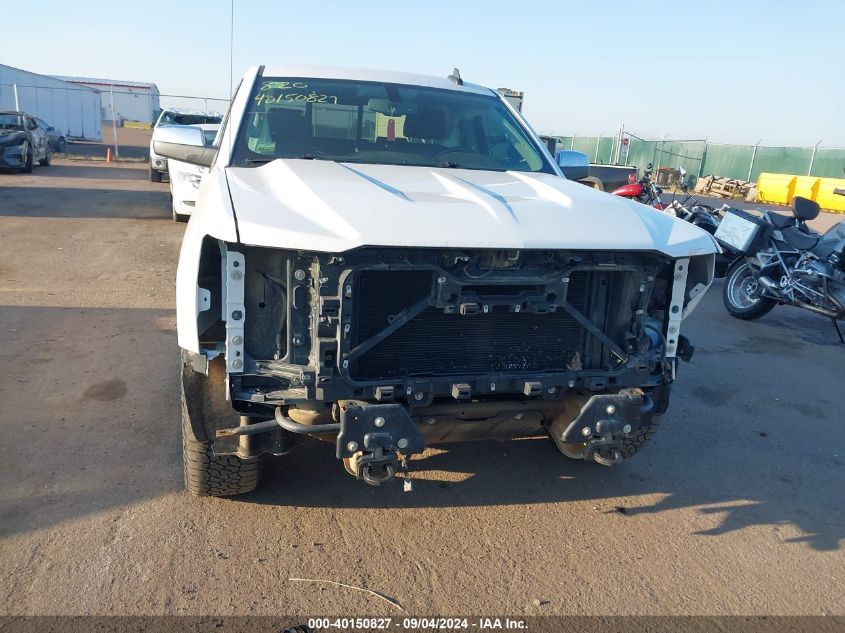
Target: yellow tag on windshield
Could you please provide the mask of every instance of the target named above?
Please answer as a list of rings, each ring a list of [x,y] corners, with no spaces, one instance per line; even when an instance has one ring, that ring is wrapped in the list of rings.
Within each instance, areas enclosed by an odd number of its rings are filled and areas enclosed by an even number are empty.
[[[391,116],[376,112],[375,131],[376,138],[384,138],[390,141],[400,138],[405,139],[404,132],[404,124],[406,119],[406,115],[396,116]]]

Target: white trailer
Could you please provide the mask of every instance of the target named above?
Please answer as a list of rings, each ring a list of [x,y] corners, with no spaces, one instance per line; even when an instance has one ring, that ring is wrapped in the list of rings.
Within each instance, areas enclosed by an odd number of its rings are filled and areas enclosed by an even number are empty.
[[[51,77],[0,64],[0,110],[12,111],[19,110],[41,119],[53,126],[65,137],[100,141],[102,137],[101,123],[102,117],[101,97],[99,92]]]
[[[67,76],[55,76],[56,79],[72,83],[76,85],[93,89],[101,92],[104,109],[102,117],[103,121],[117,121],[119,126],[124,121],[133,121],[151,124],[154,123],[160,111],[159,90],[155,83]]]

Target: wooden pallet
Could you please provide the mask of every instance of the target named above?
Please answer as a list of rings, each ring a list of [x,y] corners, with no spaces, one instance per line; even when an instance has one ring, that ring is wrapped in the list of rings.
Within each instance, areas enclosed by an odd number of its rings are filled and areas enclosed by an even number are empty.
[[[714,176],[707,176],[697,180],[694,191],[700,194],[715,197],[734,199],[745,198],[753,184],[745,181],[735,179],[723,178],[718,178]]]

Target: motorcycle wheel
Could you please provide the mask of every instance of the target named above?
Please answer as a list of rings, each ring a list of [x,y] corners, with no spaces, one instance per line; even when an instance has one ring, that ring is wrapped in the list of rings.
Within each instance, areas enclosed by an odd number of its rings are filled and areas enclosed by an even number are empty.
[[[723,293],[723,302],[728,312],[734,317],[745,320],[753,320],[763,316],[769,312],[777,305],[777,301],[768,297],[761,296],[762,289],[754,274],[754,269],[743,259],[738,259],[729,269],[726,276]]]

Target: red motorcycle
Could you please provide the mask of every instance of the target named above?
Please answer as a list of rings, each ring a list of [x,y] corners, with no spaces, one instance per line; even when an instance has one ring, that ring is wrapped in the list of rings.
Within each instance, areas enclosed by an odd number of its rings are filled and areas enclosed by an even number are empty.
[[[649,163],[641,178],[637,181],[633,181],[634,176],[632,174],[630,178],[633,182],[618,188],[612,192],[613,195],[628,198],[653,207],[659,210],[665,209],[659,197],[663,190],[652,181],[652,169],[653,165]]]

